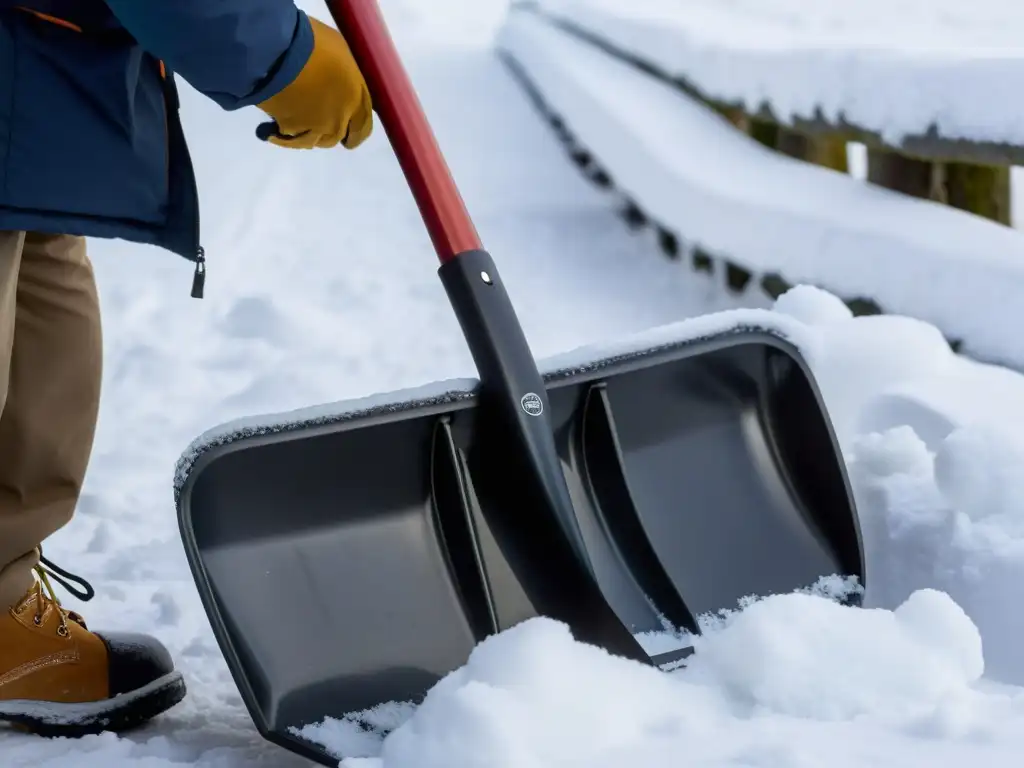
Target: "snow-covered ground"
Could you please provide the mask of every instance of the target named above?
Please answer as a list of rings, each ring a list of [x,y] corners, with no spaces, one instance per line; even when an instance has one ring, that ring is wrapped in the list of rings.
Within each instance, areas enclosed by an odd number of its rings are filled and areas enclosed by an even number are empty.
[[[914,199],[771,151],[736,130],[717,114],[679,91],[559,29],[536,13],[523,9],[512,14],[497,39],[501,49],[511,55],[583,148],[588,150],[613,179],[618,190],[636,202],[644,212],[685,239],[761,275],[776,272],[791,284],[805,282],[826,287],[845,298],[871,298],[891,313],[904,314],[934,322],[949,338],[962,340],[964,351],[976,357],[1024,368],[1024,350],[1014,329],[1024,326],[1024,233],[936,203]]]
[[[1024,88],[1024,7],[1009,0],[979,0],[967,4],[956,0],[816,0],[630,0],[538,0],[545,10],[576,22],[676,76],[681,76],[710,97],[742,102],[754,110],[767,101],[781,117],[814,118],[818,109],[825,118],[836,122],[844,117],[853,124],[879,131],[889,142],[898,143],[907,135],[924,135],[933,124],[943,136],[1024,145],[1024,118],[1011,95]]]
[[[893,316],[851,319],[838,302],[814,289],[797,289],[779,303],[783,316],[757,314],[797,337],[816,372],[840,435],[861,509],[869,556],[868,610],[845,609],[814,595],[772,596],[709,628],[689,669],[669,676],[576,644],[562,626],[539,620],[489,640],[383,746],[366,737],[348,768],[662,768],[669,766],[808,768],[821,765],[944,768],[969,762],[999,768],[1019,765],[1024,735],[1024,655],[1018,650],[1024,573],[1024,514],[1021,508],[1024,441],[1013,429],[1024,417],[1024,376],[952,356],[934,327]],[[255,142],[255,112],[225,115],[186,92],[185,112],[199,170],[210,273],[204,302],[189,299],[190,268],[176,257],[119,243],[93,244],[106,320],[105,394],[94,463],[78,518],[47,545],[50,558],[95,582],[99,597],[82,608],[92,626],[155,632],[168,643],[189,679],[190,699],[145,729],[121,739],[108,735],[71,742],[0,733],[0,763],[11,768],[296,768],[307,764],[261,741],[249,721],[206,623],[179,542],[171,495],[174,461],[195,435],[223,421],[471,374],[473,366],[436,277],[429,245],[381,131],[359,153],[289,153]],[[428,10],[413,0],[384,0],[417,84],[486,243],[497,259],[536,352],[543,357],[729,307],[727,301],[661,255],[646,236],[629,235],[604,198],[584,183],[487,46],[501,11],[499,0],[445,0]],[[322,736],[353,745],[345,726],[329,726]]]

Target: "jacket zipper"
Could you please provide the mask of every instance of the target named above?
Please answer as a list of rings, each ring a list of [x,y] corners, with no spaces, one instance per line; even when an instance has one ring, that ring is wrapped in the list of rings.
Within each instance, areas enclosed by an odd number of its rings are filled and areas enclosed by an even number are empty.
[[[206,272],[205,261],[205,252],[202,246],[199,246],[196,256],[195,270],[193,277],[191,294],[191,298],[202,299],[204,294]]]
[[[190,297],[200,299],[204,298],[206,271],[205,251],[200,242],[200,214],[198,206],[198,188],[194,176],[191,180],[193,198],[196,202],[194,240],[197,244],[197,249],[194,260],[195,264]],[[165,117],[165,134],[167,138],[167,166],[166,171],[168,179],[170,179],[170,159],[171,147],[170,124],[170,113],[172,106],[169,100],[169,93],[168,74],[165,63],[160,59],[159,64],[160,75],[164,85],[163,89]],[[168,197],[171,192],[168,188]]]

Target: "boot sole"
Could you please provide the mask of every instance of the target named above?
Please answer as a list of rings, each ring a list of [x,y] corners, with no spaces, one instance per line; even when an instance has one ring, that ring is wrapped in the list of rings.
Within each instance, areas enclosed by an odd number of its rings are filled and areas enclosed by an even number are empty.
[[[76,738],[108,732],[119,732],[132,729],[167,711],[183,700],[186,694],[186,687],[182,673],[175,671],[134,691],[98,702],[68,704],[26,700],[0,701],[0,722],[6,722],[23,731],[44,737],[63,737]]]

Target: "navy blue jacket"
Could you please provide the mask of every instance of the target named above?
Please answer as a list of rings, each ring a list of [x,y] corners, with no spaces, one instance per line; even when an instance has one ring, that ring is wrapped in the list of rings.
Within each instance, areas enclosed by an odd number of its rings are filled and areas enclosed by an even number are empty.
[[[200,258],[198,194],[191,162],[179,119],[175,73],[228,111],[256,104],[278,92],[295,78],[312,53],[312,31],[307,17],[287,0],[0,0],[0,230],[23,230],[114,238],[154,244],[196,261]]]

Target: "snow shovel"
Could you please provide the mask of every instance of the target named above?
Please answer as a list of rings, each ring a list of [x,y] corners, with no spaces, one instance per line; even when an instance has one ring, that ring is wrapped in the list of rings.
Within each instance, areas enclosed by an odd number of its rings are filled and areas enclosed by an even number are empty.
[[[688,653],[686,647],[652,658],[636,634],[671,627],[697,632],[696,615],[733,606],[745,595],[794,591],[833,573],[864,578],[861,539],[850,489],[827,413],[806,364],[788,340],[761,327],[734,327],[693,338],[538,369],[495,263],[484,250],[374,0],[334,0],[328,4],[369,82],[376,110],[406,177],[441,263],[439,274],[478,368],[479,380],[443,382],[348,403],[222,425],[197,439],[179,462],[175,488],[181,534],[194,578],[214,633],[254,723],[264,738],[326,766],[339,759],[300,731],[329,717],[355,717],[388,702],[419,702],[436,681],[465,663],[476,643],[537,615],[564,621],[578,639],[646,664],[669,665]]]

